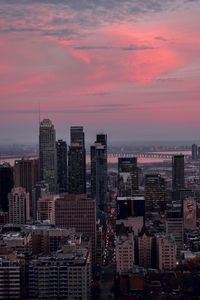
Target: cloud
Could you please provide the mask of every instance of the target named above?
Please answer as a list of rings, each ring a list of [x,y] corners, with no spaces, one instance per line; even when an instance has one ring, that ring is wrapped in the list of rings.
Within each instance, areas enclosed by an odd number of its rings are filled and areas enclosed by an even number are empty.
[[[169,40],[165,38],[166,37],[160,36],[155,36],[155,40],[164,41],[162,42],[167,42]]]
[[[93,45],[84,45],[86,46],[82,45],[84,46],[74,46],[74,49],[79,50],[110,50],[114,48],[111,46],[105,46],[101,45],[103,46]]]
[[[122,47],[121,50],[128,51],[137,51],[150,50],[154,49],[154,47],[146,45],[131,45],[127,47]]]
[[[37,32],[47,36],[70,37],[76,34],[87,34],[87,28],[94,30],[96,26],[105,26],[106,24],[110,24],[131,21],[135,21],[139,18],[143,18],[152,14],[171,11],[180,7],[191,6],[200,1],[196,0],[191,1],[173,0],[108,0],[40,0],[0,0],[1,7],[0,8],[0,32]]]

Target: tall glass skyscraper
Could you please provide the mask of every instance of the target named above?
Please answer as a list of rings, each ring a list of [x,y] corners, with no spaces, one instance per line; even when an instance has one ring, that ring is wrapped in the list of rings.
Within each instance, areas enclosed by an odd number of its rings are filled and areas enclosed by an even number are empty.
[[[175,191],[179,190],[184,189],[184,184],[185,186],[184,179],[184,155],[174,155],[172,161],[172,187],[174,191]]]
[[[96,198],[96,206],[102,210],[106,207],[107,193],[107,135],[103,134],[98,134],[96,138],[96,142],[91,146],[91,193],[92,197]]]
[[[63,193],[67,192],[67,146],[66,142],[62,140],[58,140],[56,143],[57,155],[57,178],[59,193]]]
[[[86,158],[85,141],[85,137],[84,133],[83,128],[82,126],[74,126],[70,128],[71,144],[69,148],[68,157],[68,170],[69,184],[69,188],[68,190],[70,194],[85,194],[86,192]]]
[[[46,119],[45,119],[40,123],[39,142],[39,152],[40,174],[40,180],[44,180],[45,182],[49,184],[49,189],[51,193],[56,193],[57,189],[57,165],[56,144],[56,132],[54,126],[51,121],[52,120]]]

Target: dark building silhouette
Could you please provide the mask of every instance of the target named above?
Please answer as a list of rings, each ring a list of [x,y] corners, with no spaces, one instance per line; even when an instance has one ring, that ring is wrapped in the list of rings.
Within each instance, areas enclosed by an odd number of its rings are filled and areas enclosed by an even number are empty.
[[[33,216],[33,212],[32,195],[32,191],[39,179],[38,159],[24,159],[23,157],[23,159],[15,161],[14,170],[14,181],[15,187],[22,187],[29,193],[30,203],[30,215]]]
[[[184,155],[174,155],[172,159],[172,187],[174,191],[184,189]]]
[[[192,147],[192,160],[197,160],[198,158],[198,146],[195,144],[193,144]]]
[[[62,140],[58,140],[56,143],[57,157],[57,179],[58,189],[59,193],[63,193],[67,192],[67,146],[66,142]]]
[[[11,191],[14,185],[13,174],[13,169],[10,165],[9,163],[2,163],[4,164],[0,164],[0,209],[4,211],[4,212],[8,212],[8,205],[9,201],[8,200],[8,195]]]
[[[36,184],[38,181],[39,174],[38,165],[38,160],[36,159],[26,159],[22,158],[21,160],[16,160],[14,166],[14,182],[16,187],[18,187],[20,186],[26,189],[26,191],[30,193],[31,194],[33,188]]]
[[[103,210],[106,206],[107,194],[107,187],[108,183],[107,178],[107,135],[103,134],[98,134],[96,137],[96,141],[91,147],[91,193],[92,197],[96,199],[96,201],[97,207]]]
[[[68,165],[69,185],[69,189],[68,189],[70,194],[85,194],[86,192],[86,161],[85,140],[83,128],[82,126],[74,126],[70,128],[71,144],[68,153]]]
[[[40,123],[39,144],[39,154],[40,174],[40,178],[41,182],[42,180],[46,181],[49,185],[49,189],[51,193],[55,193],[57,190],[57,165],[56,144],[56,132],[54,126],[51,121],[52,120],[46,119],[45,119]]]
[[[157,211],[164,210],[166,206],[165,199],[165,181],[163,177],[159,174],[146,174],[145,179],[145,208],[146,212],[152,212]]]
[[[133,196],[138,194],[138,172],[137,159],[136,157],[132,157],[130,158],[119,158],[118,161],[118,196],[123,197],[128,197]]]

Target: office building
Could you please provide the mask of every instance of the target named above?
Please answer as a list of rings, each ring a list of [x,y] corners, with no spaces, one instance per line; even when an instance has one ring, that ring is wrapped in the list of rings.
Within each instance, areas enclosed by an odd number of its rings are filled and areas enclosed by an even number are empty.
[[[24,158],[20,160],[16,160],[14,166],[14,179],[15,187],[22,187],[29,193],[30,201],[30,214],[32,218],[34,214],[34,206],[32,202],[32,191],[38,181],[39,177],[38,160],[36,159],[24,159]]]
[[[173,236],[158,235],[156,238],[157,252],[157,257],[158,269],[162,271],[167,270],[171,270],[175,269],[176,265],[176,254],[177,249],[175,240]]]
[[[96,248],[96,205],[95,200],[89,199],[84,195],[66,195],[62,198],[56,199],[55,204],[55,226],[62,228],[75,228],[77,232],[82,233],[90,238],[92,243],[92,261],[95,262]]]
[[[176,244],[177,248],[177,257],[181,256],[180,255],[180,251],[184,249],[184,224],[182,210],[179,208],[172,208],[171,210],[167,211],[166,230],[167,235],[172,235],[175,239]]]
[[[59,193],[66,193],[67,191],[67,175],[67,146],[66,142],[62,140],[58,140],[56,143],[57,157],[57,179],[58,189]]]
[[[68,300],[77,299],[87,300],[90,299],[91,293],[91,265],[90,256],[87,248],[77,248],[73,245],[69,246],[65,246],[55,254],[50,255],[46,256],[39,256],[37,259],[30,261],[29,270],[29,297],[32,299],[64,299]]]
[[[29,195],[24,188],[20,187],[16,187],[12,189],[10,194],[8,195],[9,201],[9,223],[18,225],[22,225],[28,223],[26,222],[30,220],[30,210]]]
[[[86,193],[86,161],[85,140],[83,128],[82,126],[73,126],[70,131],[71,139],[71,145],[69,146],[68,157],[68,173],[69,185],[68,190],[70,194],[82,194]]]
[[[50,194],[49,190],[49,186],[45,181],[41,181],[36,184],[32,191],[32,205],[33,217],[32,215],[34,222],[37,218],[38,202],[39,199],[49,195]]]
[[[0,258],[0,299],[4,300],[7,299],[20,300],[21,298],[21,287],[20,276],[21,278],[20,269],[20,265],[18,260],[9,260],[5,258]]]
[[[96,204],[99,209],[103,210],[106,208],[107,198],[107,188],[108,184],[107,171],[107,136],[104,134],[100,134],[96,136],[96,141],[91,147],[91,193],[92,197],[96,199]]]
[[[49,189],[51,193],[55,193],[57,189],[57,165],[56,144],[56,132],[54,126],[51,121],[52,120],[46,119],[45,119],[40,123],[39,144],[39,153],[40,175],[40,180],[42,180],[46,181],[49,185]]]
[[[152,212],[157,211],[164,210],[166,206],[165,199],[165,181],[163,177],[159,174],[146,174],[145,179],[145,208],[146,212]]]
[[[0,164],[0,210],[5,211],[3,212],[8,212],[8,195],[11,191],[14,185],[13,174],[13,169],[10,165],[9,163],[2,163],[4,164]]]
[[[138,186],[138,175],[137,158],[135,157],[127,158],[123,157],[119,158],[118,159],[118,196],[123,197],[129,197],[137,195],[139,187]]]
[[[38,181],[38,160],[36,159],[26,159],[22,158],[21,160],[15,160],[14,169],[14,182],[16,187],[21,187],[25,188],[27,192],[31,193],[33,189]]]
[[[174,155],[172,159],[172,187],[174,191],[184,189],[185,184],[184,181],[184,155]]]
[[[38,202],[37,207],[38,205],[38,220],[41,221],[48,221],[50,225],[55,225],[55,201],[60,197],[57,195],[49,195],[45,196],[44,196],[39,199]]]
[[[198,146],[195,144],[193,144],[192,147],[192,160],[196,161],[198,158]]]
[[[116,269],[118,273],[125,272],[129,270],[133,267],[134,263],[134,258],[135,254],[134,251],[134,242],[133,233],[130,233],[126,235],[125,234],[118,236],[116,242],[116,265]]]

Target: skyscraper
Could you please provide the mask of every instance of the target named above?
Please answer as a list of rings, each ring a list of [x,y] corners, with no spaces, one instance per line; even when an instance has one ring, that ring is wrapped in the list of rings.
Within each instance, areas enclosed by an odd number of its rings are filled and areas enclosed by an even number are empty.
[[[148,211],[152,212],[155,211],[160,211],[160,209],[164,210],[166,205],[165,202],[165,181],[163,177],[159,174],[146,174],[145,179],[145,210]]]
[[[174,191],[175,191],[179,190],[184,189],[184,155],[174,155],[172,159],[172,187]]]
[[[36,159],[26,159],[22,158],[21,160],[16,160],[14,166],[14,178],[15,186],[20,186],[25,188],[27,192],[31,193],[32,190],[38,181],[38,160]]]
[[[22,187],[26,189],[30,196],[30,213],[32,217],[33,215],[33,208],[34,208],[32,204],[32,191],[38,181],[39,174],[38,169],[38,160],[36,159],[24,159],[23,157],[23,159],[15,161],[14,170],[14,178],[15,186],[18,187]]]
[[[57,166],[56,145],[56,134],[54,126],[51,121],[51,120],[48,119],[44,119],[40,124],[39,143],[39,148],[40,176],[40,180],[45,180],[49,185],[49,189],[51,193],[55,193],[57,188]]]
[[[82,194],[86,193],[86,160],[85,141],[84,134],[82,126],[73,126],[70,131],[71,139],[71,144],[69,148],[68,157],[68,165],[69,189],[68,189],[70,194]]]
[[[63,193],[67,192],[67,146],[66,142],[62,140],[58,140],[56,143],[57,155],[57,180],[59,193]]]
[[[96,142],[91,146],[91,193],[92,197],[96,198],[96,204],[98,208],[103,209],[104,209],[106,205],[107,195],[107,136],[104,134],[98,134],[96,138]]]
[[[121,157],[119,158],[118,159],[118,195],[121,197],[128,197],[135,196],[138,192],[138,175],[137,158],[135,157],[127,158]]]
[[[4,211],[4,212],[8,212],[8,195],[11,191],[14,185],[13,176],[13,168],[8,163],[4,163],[0,165],[0,209]]]

